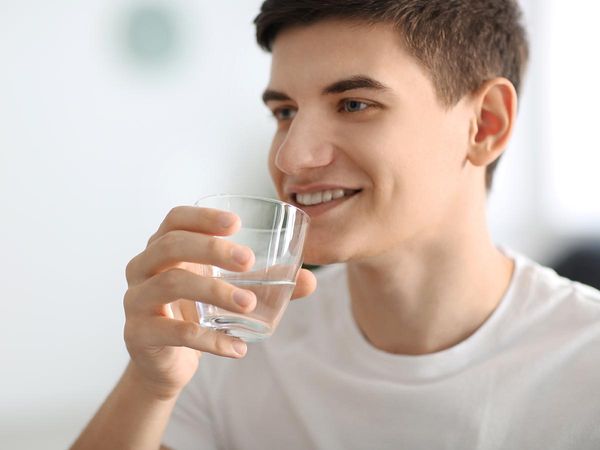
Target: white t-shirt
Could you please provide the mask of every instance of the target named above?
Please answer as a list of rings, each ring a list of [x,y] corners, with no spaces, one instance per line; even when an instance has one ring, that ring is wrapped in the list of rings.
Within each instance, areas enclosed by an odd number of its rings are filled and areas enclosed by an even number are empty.
[[[514,252],[506,252],[517,263],[512,281],[498,308],[471,337],[451,348],[434,354],[414,356],[393,355],[376,349],[363,338],[351,314],[345,266],[335,265],[320,269],[318,289],[311,297],[292,302],[273,337],[259,344],[251,344],[246,358],[235,360],[204,354],[196,375],[181,394],[162,442],[175,450],[210,449],[413,449],[511,449],[578,449],[600,449],[600,291],[572,282]]]

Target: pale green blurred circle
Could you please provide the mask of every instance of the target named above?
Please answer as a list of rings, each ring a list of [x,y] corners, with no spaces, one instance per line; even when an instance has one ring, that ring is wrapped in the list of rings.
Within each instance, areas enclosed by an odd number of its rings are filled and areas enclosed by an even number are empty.
[[[153,5],[142,5],[131,11],[127,20],[126,31],[126,44],[129,55],[137,63],[153,65],[161,65],[172,61],[177,55],[180,44],[180,35],[175,12],[163,6]]]

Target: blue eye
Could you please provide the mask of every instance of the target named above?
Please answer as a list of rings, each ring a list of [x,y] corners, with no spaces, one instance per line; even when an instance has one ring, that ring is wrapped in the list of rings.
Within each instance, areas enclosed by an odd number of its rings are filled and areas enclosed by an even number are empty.
[[[292,119],[295,115],[296,111],[291,108],[283,107],[277,109],[273,111],[273,115],[277,120],[281,120],[283,121]]]
[[[343,109],[344,111],[349,113],[362,111],[369,107],[370,105],[364,102],[359,101],[355,100],[347,100],[343,102]]]

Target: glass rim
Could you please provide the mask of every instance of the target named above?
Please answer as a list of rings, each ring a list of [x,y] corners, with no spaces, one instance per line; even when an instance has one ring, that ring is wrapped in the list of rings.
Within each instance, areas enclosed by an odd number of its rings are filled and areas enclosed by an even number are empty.
[[[193,206],[202,206],[197,204],[203,200],[214,198],[224,198],[222,199],[231,198],[240,198],[252,200],[256,200],[275,204],[281,206],[290,207],[299,212],[304,216],[308,223],[310,223],[311,219],[310,215],[306,212],[300,208],[292,204],[276,199],[244,194],[212,194],[204,196],[197,199]]]

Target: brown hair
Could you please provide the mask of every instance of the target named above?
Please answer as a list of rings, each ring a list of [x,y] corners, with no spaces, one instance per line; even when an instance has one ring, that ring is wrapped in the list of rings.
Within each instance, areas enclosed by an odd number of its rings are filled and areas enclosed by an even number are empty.
[[[522,14],[516,0],[267,0],[262,3],[260,14],[254,20],[258,44],[267,51],[271,51],[273,42],[282,29],[297,25],[307,25],[326,19],[344,19],[360,21],[370,24],[383,23],[392,23],[398,30],[408,51],[428,72],[442,104],[450,108],[467,94],[475,91],[487,80],[499,76],[508,78],[519,93],[528,57],[528,44],[525,30],[521,23]],[[499,157],[486,169],[486,188],[490,189]]]

